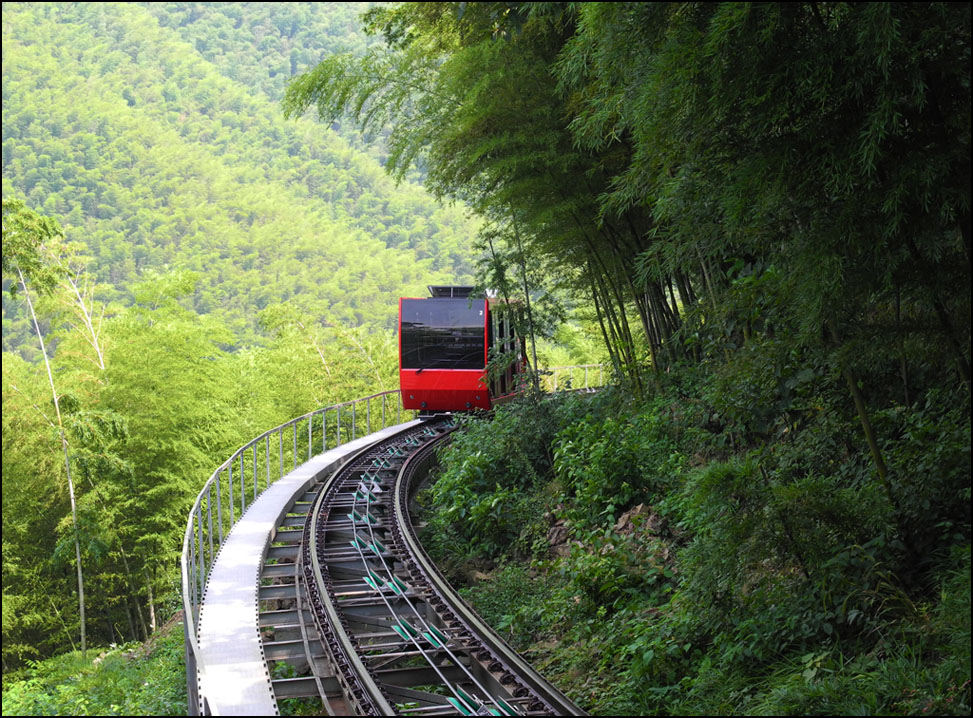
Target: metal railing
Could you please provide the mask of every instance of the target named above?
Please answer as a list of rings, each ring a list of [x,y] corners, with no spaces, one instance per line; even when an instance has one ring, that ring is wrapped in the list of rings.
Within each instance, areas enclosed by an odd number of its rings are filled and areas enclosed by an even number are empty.
[[[553,392],[575,389],[590,389],[604,386],[605,382],[604,364],[586,364],[584,365],[577,365],[553,367],[541,372],[541,383],[543,388],[548,391]]]
[[[240,448],[215,470],[201,490],[189,514],[182,550],[181,570],[186,648],[187,687],[190,710],[205,713],[205,707],[200,705],[198,693],[197,659],[198,651],[197,621],[209,571],[226,536],[248,507],[271,484],[315,455],[402,421],[403,414],[413,419],[415,412],[402,410],[398,389],[323,408],[288,421],[258,436]]]
[[[198,695],[198,679],[206,670],[197,663],[198,647],[197,624],[199,611],[209,572],[225,537],[253,501],[274,482],[315,455],[392,425],[401,423],[403,414],[414,419],[415,412],[402,409],[399,390],[392,390],[316,410],[286,422],[260,435],[241,447],[213,472],[201,490],[189,514],[182,550],[181,567],[186,653],[187,686],[190,710],[194,715],[207,712]],[[600,363],[549,368],[542,373],[542,386],[549,391],[604,386],[604,369]],[[394,411],[388,399],[394,396]],[[575,379],[583,380],[583,387],[575,383]]]

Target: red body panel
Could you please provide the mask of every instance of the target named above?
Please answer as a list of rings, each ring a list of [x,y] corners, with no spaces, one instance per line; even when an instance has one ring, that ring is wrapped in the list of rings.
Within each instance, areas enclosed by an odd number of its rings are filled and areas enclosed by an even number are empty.
[[[398,324],[400,385],[403,408],[424,411],[464,411],[474,408],[491,409],[491,399],[486,379],[487,345],[487,328],[489,324],[489,305],[484,301],[484,369],[402,369],[402,300],[410,298],[400,298]],[[437,301],[433,297],[421,301]]]
[[[473,408],[491,409],[489,392],[485,380],[485,371],[469,370],[447,370],[425,369],[420,371],[413,369],[400,370],[400,383],[402,394],[403,408],[408,409],[435,411],[461,411]]]

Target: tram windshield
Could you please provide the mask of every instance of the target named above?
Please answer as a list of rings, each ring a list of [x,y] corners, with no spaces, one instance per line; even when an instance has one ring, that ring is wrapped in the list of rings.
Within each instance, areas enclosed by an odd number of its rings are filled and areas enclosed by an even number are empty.
[[[401,305],[401,353],[403,369],[485,369],[485,320],[486,302],[481,299],[453,299],[437,298],[433,299],[403,299]]]

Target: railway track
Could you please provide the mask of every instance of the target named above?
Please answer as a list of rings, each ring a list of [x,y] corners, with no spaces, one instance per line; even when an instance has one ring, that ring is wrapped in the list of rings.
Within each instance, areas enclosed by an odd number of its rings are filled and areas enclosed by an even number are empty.
[[[262,583],[261,597],[265,602],[284,599],[288,608],[270,612],[280,619],[261,622],[278,628],[264,645],[267,659],[295,660],[309,669],[310,677],[274,680],[277,698],[318,693],[331,715],[580,715],[584,714],[531,668],[467,607],[443,579],[420,547],[407,510],[412,490],[435,461],[435,447],[448,439],[453,426],[446,420],[434,420],[407,429],[350,456],[338,470],[298,502],[275,537]],[[292,640],[282,641],[284,621]]]

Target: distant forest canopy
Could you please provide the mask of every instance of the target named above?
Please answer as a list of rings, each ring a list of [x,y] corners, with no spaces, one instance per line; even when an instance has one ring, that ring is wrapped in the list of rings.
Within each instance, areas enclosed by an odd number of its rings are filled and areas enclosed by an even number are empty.
[[[359,53],[377,42],[360,32],[357,17],[367,3],[4,3],[3,8],[3,195],[22,198],[30,208],[59,221],[68,239],[82,243],[105,300],[132,304],[132,285],[148,273],[175,270],[196,272],[197,281],[186,303],[196,313],[220,316],[243,342],[258,336],[257,315],[265,307],[288,300],[344,326],[392,327],[398,294],[422,292],[427,283],[471,282],[470,241],[477,227],[460,207],[439,205],[411,178],[397,185],[383,172],[384,149],[364,145],[357,130],[341,133],[312,122],[285,122],[278,106],[285,82],[335,51]],[[4,350],[31,343],[23,311],[4,297]]]

